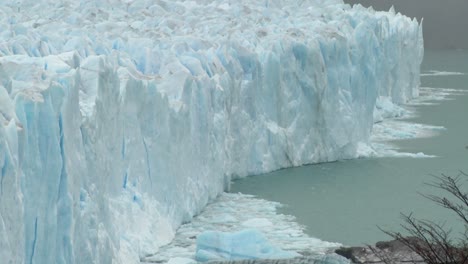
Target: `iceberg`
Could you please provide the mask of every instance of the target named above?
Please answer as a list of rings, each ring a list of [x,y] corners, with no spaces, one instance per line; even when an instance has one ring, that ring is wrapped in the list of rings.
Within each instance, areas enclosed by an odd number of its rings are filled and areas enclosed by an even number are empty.
[[[255,229],[247,229],[234,233],[227,233],[212,231],[206,231],[197,236],[197,241],[196,260],[200,262],[236,260],[261,259],[288,259],[300,256],[299,253],[284,251],[274,246],[266,239],[262,233]]]
[[[418,94],[419,68],[423,53],[422,25],[394,11],[378,12],[358,5],[352,7],[339,0],[308,0],[304,1],[274,0],[234,3],[224,0],[169,1],[132,0],[82,1],[6,0],[0,4],[0,259],[7,263],[139,263],[141,257],[154,252],[171,241],[178,226],[189,221],[211,200],[227,189],[232,178],[262,173],[287,167],[358,157],[358,147],[369,143],[377,99],[383,97],[395,104],[406,102]]]

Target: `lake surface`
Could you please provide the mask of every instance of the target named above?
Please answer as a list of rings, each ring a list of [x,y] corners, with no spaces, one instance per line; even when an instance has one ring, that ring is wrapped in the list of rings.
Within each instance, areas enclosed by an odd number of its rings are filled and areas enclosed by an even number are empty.
[[[454,100],[440,101],[433,105],[414,106],[417,116],[405,121],[440,126],[447,128],[434,137],[403,140],[392,142],[399,147],[401,151],[414,153],[423,152],[424,154],[438,156],[434,158],[371,158],[343,161],[286,169],[262,175],[245,178],[232,182],[231,191],[254,195],[269,200],[279,202],[285,205],[279,212],[295,216],[298,222],[306,227],[306,231],[309,235],[328,241],[338,242],[348,245],[357,245],[390,239],[376,227],[378,226],[390,230],[400,231],[400,212],[407,213],[413,212],[415,217],[444,222],[455,231],[462,229],[455,217],[432,203],[418,193],[441,193],[423,184],[434,180],[431,175],[443,173],[456,176],[460,170],[468,172],[468,131],[468,94],[449,96]],[[426,51],[422,72],[437,71],[468,73],[468,51]],[[468,90],[468,75],[421,76],[421,87],[448,88]]]

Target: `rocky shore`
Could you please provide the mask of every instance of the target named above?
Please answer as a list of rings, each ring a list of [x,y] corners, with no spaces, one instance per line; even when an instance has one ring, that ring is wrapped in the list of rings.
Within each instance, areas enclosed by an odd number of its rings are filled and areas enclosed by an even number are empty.
[[[375,264],[382,263],[425,263],[421,257],[401,242],[397,240],[393,240],[391,241],[385,241],[377,242],[374,246],[368,247],[342,247],[336,250],[335,249],[335,253],[344,257],[348,259],[354,263],[371,263]],[[414,239],[416,243],[417,238],[408,238],[410,239]]]

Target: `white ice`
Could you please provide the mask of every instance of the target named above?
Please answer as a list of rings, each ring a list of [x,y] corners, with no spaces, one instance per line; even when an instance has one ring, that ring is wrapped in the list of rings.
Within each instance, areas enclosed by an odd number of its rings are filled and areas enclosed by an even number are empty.
[[[197,246],[195,259],[200,262],[231,260],[262,259],[288,259],[300,256],[297,252],[285,251],[272,245],[265,237],[266,236],[256,229],[246,229],[234,233],[214,231],[206,231],[197,235]]]
[[[422,26],[417,22],[394,12],[379,12],[359,6],[352,7],[339,0],[212,1],[116,0],[95,1],[3,0],[0,4],[0,259],[7,263],[138,263],[141,258],[170,242],[178,226],[188,221],[228,187],[231,178],[267,172],[285,167],[359,157],[359,146],[369,145],[377,99],[381,96],[394,103],[404,103],[418,94],[419,70],[423,52]]]
[[[395,141],[408,139],[433,137],[447,130],[442,126],[436,126],[428,124],[419,124],[406,121],[406,119],[418,116],[418,106],[427,105],[436,105],[447,100],[453,100],[456,96],[466,94],[466,90],[443,88],[420,87],[419,92],[419,96],[408,101],[405,105],[399,106],[392,103],[387,100],[378,99],[374,115],[374,119],[377,123],[373,127],[370,145],[364,144],[360,145],[358,151],[361,157],[400,157],[423,158],[431,158],[436,156],[423,153],[422,152],[414,153],[401,152],[395,144],[389,143],[389,141]]]
[[[459,72],[455,72],[441,71],[432,70],[430,71],[424,72],[419,75],[422,76],[447,76],[462,75],[466,75],[466,73]]]
[[[405,104],[409,106],[428,105],[435,105],[439,104],[444,101],[453,100],[456,96],[461,95],[468,93],[468,91],[463,89],[443,88],[423,87],[419,87],[419,96],[413,99]]]

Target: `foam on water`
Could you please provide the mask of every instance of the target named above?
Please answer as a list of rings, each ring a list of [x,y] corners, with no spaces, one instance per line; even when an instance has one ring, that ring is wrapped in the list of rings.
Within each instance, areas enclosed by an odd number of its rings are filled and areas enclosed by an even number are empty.
[[[374,113],[374,122],[373,129],[371,137],[371,145],[360,144],[359,151],[361,157],[400,157],[423,158],[430,158],[435,156],[422,153],[412,153],[400,152],[396,146],[388,141],[395,141],[416,138],[425,138],[435,136],[446,129],[442,126],[438,126],[423,124],[412,123],[405,120],[417,116],[417,106],[428,105],[435,105],[439,104],[443,101],[452,100],[458,95],[467,94],[467,90],[443,88],[420,87],[418,97],[412,99],[403,105],[396,105],[384,98],[380,98],[377,103]],[[445,72],[429,71],[436,74],[433,76],[460,75],[464,73],[452,72]]]
[[[435,105],[439,104],[443,101],[449,100],[453,100],[454,96],[461,95],[468,93],[468,91],[461,89],[442,88],[420,87],[419,92],[419,96],[409,101],[406,105],[410,106],[427,105]]]

